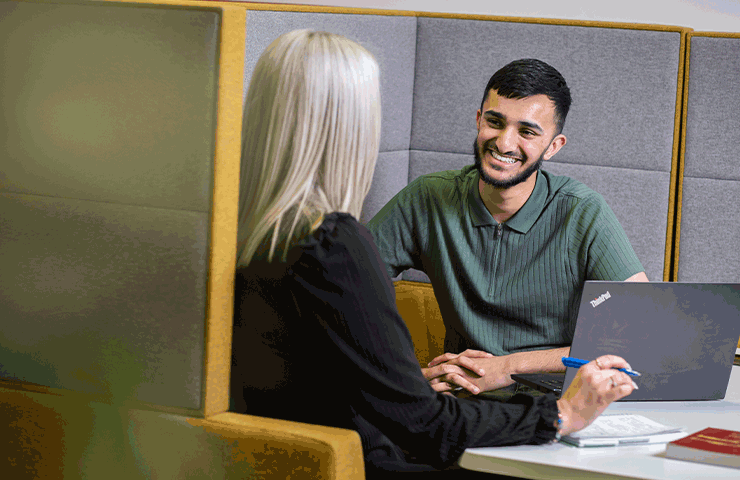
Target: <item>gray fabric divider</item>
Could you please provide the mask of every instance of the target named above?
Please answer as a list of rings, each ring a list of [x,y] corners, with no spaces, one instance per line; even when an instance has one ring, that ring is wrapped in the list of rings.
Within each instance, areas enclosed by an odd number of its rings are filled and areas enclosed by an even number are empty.
[[[740,180],[738,145],[740,144],[740,38],[692,37],[691,43],[686,130],[684,176]]]
[[[196,409],[200,407],[202,372],[204,350],[209,214],[14,194],[0,194],[0,272],[0,317],[4,323],[0,335],[0,376],[48,386],[97,394],[111,394],[116,400],[135,399],[156,404]]]
[[[691,36],[685,137],[684,164],[680,213],[680,234],[678,256],[677,280],[690,282],[740,282],[740,215],[737,210],[740,199],[740,173],[737,149],[740,140],[740,38]]]
[[[469,153],[476,134],[475,116],[489,77],[508,62],[521,58],[538,58],[552,65],[562,73],[571,88],[573,103],[563,132],[570,141],[559,155],[564,162],[663,171],[671,171],[674,122],[680,53],[680,33],[674,32],[457,19],[419,18],[411,150]]]
[[[650,281],[662,281],[664,272],[668,214],[670,182],[670,173],[660,171],[649,171],[599,166],[566,164],[547,160],[542,167],[555,175],[565,175],[580,181],[603,196],[621,223]]]
[[[409,182],[423,175],[448,170],[457,170],[474,163],[474,157],[472,153],[472,141],[471,143],[471,153],[467,154],[427,151],[422,151],[412,150],[410,153],[409,176]]]
[[[419,282],[427,283],[431,283],[431,281],[427,275],[422,271],[411,268],[401,273],[400,279],[405,280]]]
[[[740,283],[740,211],[737,207],[740,199],[740,182],[733,180],[723,180],[690,177],[683,180],[683,202],[681,212],[681,221],[679,259],[677,280],[681,282],[707,282]]]
[[[412,108],[412,97],[414,78],[414,63],[416,43],[416,18],[404,16],[386,16],[300,12],[248,11],[246,25],[246,44],[244,96],[258,58],[269,44],[280,35],[298,29],[311,29],[325,31],[342,35],[361,44],[374,55],[380,67],[382,115],[380,152],[409,149]]]
[[[408,184],[409,154],[408,150],[404,150],[394,152],[380,152],[378,158],[373,177],[371,188],[366,198],[364,203],[360,221],[364,223],[368,221],[395,195]]]

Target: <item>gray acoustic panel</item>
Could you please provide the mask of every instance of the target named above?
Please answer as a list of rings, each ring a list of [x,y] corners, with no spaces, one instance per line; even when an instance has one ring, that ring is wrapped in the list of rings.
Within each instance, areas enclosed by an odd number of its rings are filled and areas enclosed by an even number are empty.
[[[215,135],[219,13],[214,11],[121,4],[93,4],[79,5],[1,1],[0,6],[0,55],[3,71],[0,77],[0,191],[209,212]]]
[[[568,137],[568,143],[558,155],[562,156],[567,152],[569,163],[610,166],[669,172],[671,168],[681,34],[677,32],[453,19],[419,18],[411,149],[458,153],[469,153],[476,134],[475,118],[488,80],[495,71],[511,61],[522,58],[539,58],[559,70],[570,86],[573,102],[563,133]]]
[[[679,258],[677,280],[681,282],[711,282],[734,283],[740,282],[740,211],[737,207],[740,202],[740,181],[699,178],[684,178],[682,191],[683,199],[680,222]]]
[[[451,153],[431,151],[422,151],[412,150],[410,153],[409,176],[408,180],[409,182],[423,175],[448,170],[458,170],[466,166],[474,164],[474,158],[472,152],[468,154]]]
[[[416,17],[297,12],[247,11],[246,27],[245,83],[244,88],[245,94],[258,58],[269,44],[280,35],[298,29],[310,29],[340,34],[361,44],[373,54],[378,62],[380,69],[382,115],[380,151],[408,150],[409,146],[411,122],[416,40]]]
[[[684,176],[740,180],[740,156],[737,149],[740,144],[740,65],[740,38],[691,37],[691,42],[687,109]],[[730,205],[737,206],[737,197]],[[699,200],[688,197],[687,201]]]
[[[684,163],[680,212],[680,230],[677,277],[678,281],[705,282],[740,282],[740,215],[737,208],[740,203],[740,157],[737,152],[737,146],[740,142],[740,120],[737,115],[740,108],[740,38],[704,37],[691,37],[685,137]]]
[[[409,281],[413,281],[427,283],[431,283],[431,281],[427,275],[422,271],[411,268],[401,273],[400,279]]]
[[[160,405],[199,408],[204,350],[209,214],[203,213],[14,194],[0,194],[0,319],[0,376],[53,387],[112,396],[117,400],[134,399]]]
[[[408,184],[409,154],[408,150],[403,150],[394,152],[381,152],[377,161],[370,190],[364,202],[360,222],[365,223],[368,221],[395,195]]]
[[[668,172],[660,172],[599,166],[574,165],[551,161],[543,163],[543,168],[557,175],[565,175],[580,181],[603,196],[614,212],[624,229],[650,281],[663,281],[667,235],[668,207],[669,202],[668,193],[670,189],[670,176]]]

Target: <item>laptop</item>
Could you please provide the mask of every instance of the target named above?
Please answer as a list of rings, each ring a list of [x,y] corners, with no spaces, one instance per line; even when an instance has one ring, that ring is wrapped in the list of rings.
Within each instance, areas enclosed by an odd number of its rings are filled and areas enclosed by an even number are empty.
[[[570,356],[590,360],[605,354],[614,354],[624,357],[641,376],[632,378],[640,388],[622,400],[627,401],[676,401],[717,400],[725,397],[740,333],[740,284],[656,282],[651,283],[586,281],[583,291]],[[577,372],[576,368],[568,367],[565,373],[511,375],[514,380],[542,391],[559,394],[569,386]]]

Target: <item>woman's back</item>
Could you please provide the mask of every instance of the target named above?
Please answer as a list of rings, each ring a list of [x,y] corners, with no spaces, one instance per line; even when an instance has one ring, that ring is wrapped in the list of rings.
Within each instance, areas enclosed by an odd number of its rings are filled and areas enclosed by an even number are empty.
[[[487,401],[463,400],[434,392],[422,374],[414,355],[412,339],[395,307],[394,290],[369,232],[350,215],[333,213],[327,216],[319,228],[291,249],[285,262],[256,260],[238,272],[232,362],[232,395],[236,401],[236,412],[353,429],[360,433],[366,457],[377,464],[415,462],[443,467],[449,465],[469,446],[548,441],[552,435],[555,397],[520,397],[507,404]],[[516,416],[517,422],[505,421]],[[500,422],[503,428],[492,427]]]

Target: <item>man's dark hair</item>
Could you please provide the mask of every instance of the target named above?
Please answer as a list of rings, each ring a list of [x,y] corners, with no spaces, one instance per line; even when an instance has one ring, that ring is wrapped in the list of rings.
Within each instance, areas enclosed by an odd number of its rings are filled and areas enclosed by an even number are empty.
[[[486,87],[481,104],[481,110],[489,93],[493,88],[499,96],[511,99],[521,99],[540,94],[544,94],[553,101],[555,108],[555,119],[557,130],[557,135],[561,133],[567,115],[571,104],[571,95],[565,80],[557,70],[545,62],[535,59],[520,59],[506,65],[493,74]]]

